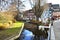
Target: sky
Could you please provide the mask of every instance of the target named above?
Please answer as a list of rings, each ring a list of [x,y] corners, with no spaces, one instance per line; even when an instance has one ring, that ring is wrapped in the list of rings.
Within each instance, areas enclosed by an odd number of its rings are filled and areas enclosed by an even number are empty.
[[[60,4],[60,0],[47,0],[48,3],[56,4]]]
[[[25,11],[33,8],[32,7],[33,7],[34,3],[32,2],[32,0],[31,0],[31,4],[29,0],[20,0],[23,3],[19,6],[19,9],[22,12],[22,11]],[[10,5],[13,2],[11,0],[7,0],[8,3],[5,2],[3,1],[3,2],[1,2],[1,4],[0,4],[0,11],[2,7],[2,11],[5,11]],[[24,6],[22,6],[23,4]],[[32,5],[31,5],[32,4]],[[18,6],[18,5],[17,5]]]
[[[25,7],[22,7],[23,9],[20,9],[21,11],[29,10],[29,9],[32,9],[33,6],[35,4],[32,2],[32,0],[31,0],[31,3],[30,2],[29,0],[21,0],[21,2],[23,2],[23,4]],[[31,5],[31,4],[33,4]],[[20,8],[21,8],[21,7]]]
[[[29,0],[20,0],[25,7],[23,7],[22,4],[19,9],[20,9],[20,11],[25,11],[26,10],[32,9],[33,6],[35,4],[32,2],[32,0],[31,0],[31,4],[30,3]],[[0,5],[0,8],[2,8],[4,10],[8,8],[8,5],[10,5],[11,2],[11,0],[8,0],[8,4],[4,2],[2,2],[2,5]],[[47,1],[47,3],[52,3],[52,4],[60,4],[60,0],[46,0]],[[43,0],[42,5],[43,5],[44,0]],[[6,4],[6,5],[5,4]],[[32,4],[32,5],[31,5]]]

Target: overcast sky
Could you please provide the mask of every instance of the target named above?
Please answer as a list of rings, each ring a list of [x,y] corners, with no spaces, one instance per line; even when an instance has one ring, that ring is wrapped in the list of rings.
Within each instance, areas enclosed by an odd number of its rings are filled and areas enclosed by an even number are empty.
[[[47,0],[48,3],[56,4],[60,4],[60,0]]]
[[[21,11],[29,10],[29,9],[32,9],[32,7],[33,7],[34,3],[32,2],[32,0],[31,0],[31,4],[31,5],[29,0],[19,0],[24,3],[22,3],[25,7],[22,6],[22,7],[20,7],[20,9]],[[5,9],[8,8],[8,5],[10,5],[11,2],[11,0],[8,0],[8,4],[4,2],[2,2],[2,5],[0,5],[0,9],[2,7],[3,10]],[[60,4],[60,0],[46,0],[47,1],[47,3],[52,3],[52,4]],[[5,4],[7,4],[6,6]],[[31,4],[33,4],[32,6]],[[43,0],[44,1],[44,0]],[[42,3],[43,3],[43,2]],[[43,5],[43,4],[42,5]]]
[[[32,9],[32,7],[33,7],[34,3],[32,2],[32,0],[31,0],[31,4],[29,0],[20,0],[21,2],[24,2],[22,4],[24,4],[25,7],[22,7],[23,9],[21,9],[21,6],[20,9],[21,11],[29,10],[29,9]],[[31,5],[32,4],[32,5]]]
[[[19,7],[19,9],[21,12],[24,11],[31,9],[32,9],[32,8],[34,4],[32,0],[20,0],[22,3]],[[7,3],[3,1],[0,3],[0,10],[3,11],[4,11],[9,7],[12,2],[11,0],[7,0],[8,3]],[[29,2],[31,1],[31,3]],[[22,6],[23,5],[25,6]],[[2,9],[3,10],[1,10],[1,9]]]

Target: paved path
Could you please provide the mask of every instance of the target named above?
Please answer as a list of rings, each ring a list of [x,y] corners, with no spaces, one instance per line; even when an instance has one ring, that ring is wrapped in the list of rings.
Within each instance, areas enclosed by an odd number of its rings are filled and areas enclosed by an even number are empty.
[[[55,35],[55,40],[60,40],[60,20],[57,20],[53,22],[53,26]]]
[[[51,26],[51,40],[55,40],[55,37],[54,30],[53,26]]]

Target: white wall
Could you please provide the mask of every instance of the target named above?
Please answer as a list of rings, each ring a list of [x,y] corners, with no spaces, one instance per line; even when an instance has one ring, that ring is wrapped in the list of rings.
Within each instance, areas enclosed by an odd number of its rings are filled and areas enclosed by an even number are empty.
[[[49,3],[56,4],[60,4],[60,0],[46,0],[48,4]]]

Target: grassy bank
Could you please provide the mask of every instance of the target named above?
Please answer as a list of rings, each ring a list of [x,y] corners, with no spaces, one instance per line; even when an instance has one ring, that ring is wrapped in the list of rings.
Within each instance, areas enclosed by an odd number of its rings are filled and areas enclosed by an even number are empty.
[[[5,40],[6,38],[13,37],[18,35],[22,27],[23,23],[21,22],[16,22],[15,24],[14,22],[13,28],[3,29],[5,30],[0,30],[0,40]]]

